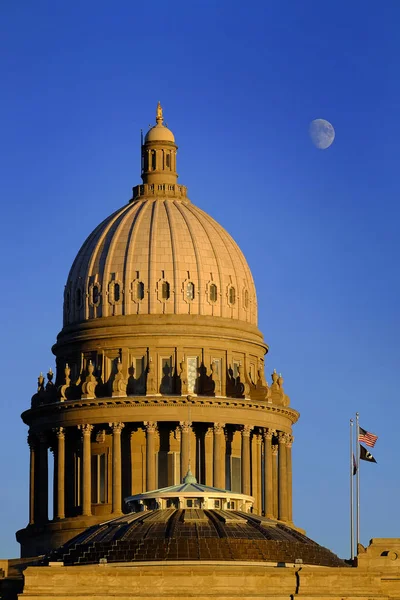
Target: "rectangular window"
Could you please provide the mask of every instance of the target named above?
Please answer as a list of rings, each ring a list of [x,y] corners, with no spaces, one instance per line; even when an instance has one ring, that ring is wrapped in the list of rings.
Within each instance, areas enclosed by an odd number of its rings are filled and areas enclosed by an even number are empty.
[[[236,380],[237,376],[238,378],[239,372],[238,368],[240,364],[239,361],[233,361],[232,369],[233,371],[233,376]]]
[[[162,357],[160,364],[161,368],[160,379],[161,383],[160,388],[160,393],[165,394],[172,393],[172,378],[173,372],[172,374],[173,369],[172,356],[168,357]]]
[[[198,357],[187,357],[187,373],[188,389],[188,393],[196,393],[197,386],[198,370]]]
[[[214,374],[218,377],[221,377],[221,359],[217,358],[212,358],[213,370]]]
[[[91,460],[91,484],[92,503],[97,504],[106,503],[107,492],[107,457],[106,453],[92,455]]]

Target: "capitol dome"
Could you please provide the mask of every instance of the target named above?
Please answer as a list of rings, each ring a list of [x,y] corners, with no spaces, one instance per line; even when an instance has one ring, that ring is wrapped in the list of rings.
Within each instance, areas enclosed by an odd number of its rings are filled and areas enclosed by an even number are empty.
[[[47,379],[40,373],[36,392],[22,418],[28,426],[31,457],[29,525],[17,533],[24,557],[45,553],[60,546],[81,531],[123,513],[123,498],[181,483],[189,468],[200,484],[254,497],[253,512],[289,525],[293,524],[291,491],[292,473],[291,461],[292,427],[298,418],[283,387],[283,377],[274,370],[270,385],[265,379],[265,356],[269,349],[257,325],[257,299],[251,272],[239,247],[223,227],[188,199],[186,187],[178,182],[175,138],[163,124],[162,108],[158,104],[155,125],[144,138],[141,150],[141,183],[134,187],[131,201],[104,220],[87,238],[72,265],[64,291],[63,326],[52,349],[57,370],[48,369]],[[53,519],[49,520],[48,448],[54,448]]]
[[[103,221],[89,236],[78,253],[68,277],[64,297],[64,326],[94,318],[124,315],[200,315],[233,319],[257,326],[257,304],[255,288],[251,272],[239,247],[225,229],[207,214],[188,200],[186,187],[177,183],[176,164],[176,147],[172,133],[164,127],[161,105],[157,106],[156,127],[151,128],[146,136],[142,151],[142,184],[133,188],[133,196],[130,202]]]
[[[151,314],[202,315],[237,319],[253,324],[257,324],[256,294],[251,272],[241,251],[229,234],[212,218],[189,201],[181,188],[181,198],[168,197],[168,190],[158,190],[155,185],[154,193],[143,198],[138,197],[103,221],[86,240],[79,252],[70,271],[65,291],[64,320],[66,325],[88,319],[118,315]]]

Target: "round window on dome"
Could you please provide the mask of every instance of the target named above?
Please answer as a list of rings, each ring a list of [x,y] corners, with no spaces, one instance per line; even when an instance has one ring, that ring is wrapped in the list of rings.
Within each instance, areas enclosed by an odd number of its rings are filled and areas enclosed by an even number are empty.
[[[244,289],[243,292],[243,305],[245,309],[248,309],[249,305],[249,293],[247,289]]]
[[[100,287],[98,284],[94,284],[91,288],[90,299],[92,305],[97,306],[100,304]]]
[[[81,288],[77,288],[75,294],[75,296],[76,308],[79,309],[82,307],[82,292]]]
[[[195,294],[195,287],[193,282],[187,282],[185,292],[186,300],[190,301],[194,300]]]
[[[209,298],[210,302],[217,302],[218,292],[216,284],[213,283],[209,285]]]
[[[136,283],[136,296],[137,300],[143,300],[144,298],[144,283],[140,281]]]
[[[162,282],[161,291],[161,296],[163,300],[168,300],[170,297],[170,285],[168,282],[164,281]]]

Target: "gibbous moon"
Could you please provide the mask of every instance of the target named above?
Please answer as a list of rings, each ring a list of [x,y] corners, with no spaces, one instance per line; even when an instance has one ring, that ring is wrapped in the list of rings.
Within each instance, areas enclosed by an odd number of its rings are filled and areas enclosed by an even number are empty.
[[[309,129],[309,133],[312,141],[315,146],[319,149],[327,149],[333,143],[335,136],[335,131],[331,123],[326,120],[322,119],[314,119],[310,124]]]

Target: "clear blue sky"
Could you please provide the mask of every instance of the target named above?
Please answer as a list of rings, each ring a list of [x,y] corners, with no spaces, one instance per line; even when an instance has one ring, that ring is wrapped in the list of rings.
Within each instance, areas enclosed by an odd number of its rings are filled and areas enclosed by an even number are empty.
[[[0,297],[1,420],[0,557],[19,555],[13,532],[27,524],[29,452],[20,413],[29,406],[38,374],[54,364],[50,349],[61,327],[63,287],[73,258],[88,233],[107,215],[128,201],[131,187],[139,182],[140,130],[153,122],[157,100],[162,100],[167,121],[178,141],[180,181],[188,186],[190,199],[217,219],[240,244],[255,276],[259,303],[259,323],[270,349],[266,367],[283,372],[286,390],[302,417],[294,429],[294,521],[318,542],[348,557],[348,420],[359,409],[362,426],[380,435],[374,452],[378,465],[362,464],[362,543],[373,537],[400,536],[397,502],[400,492],[398,425],[400,413],[398,392],[399,350],[399,240],[400,38],[398,34],[399,0],[353,0],[251,2],[224,1],[160,2],[104,1],[2,0],[0,7],[0,145],[1,224],[0,247],[2,290]],[[326,118],[336,127],[336,142],[324,152],[313,147],[307,134],[310,120]]]

